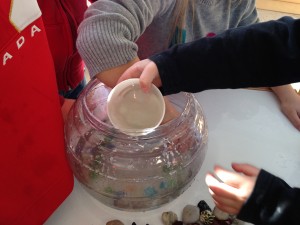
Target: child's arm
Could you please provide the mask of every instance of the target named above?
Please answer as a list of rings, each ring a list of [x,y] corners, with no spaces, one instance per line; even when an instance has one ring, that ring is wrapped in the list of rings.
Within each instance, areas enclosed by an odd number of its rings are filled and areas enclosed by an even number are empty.
[[[194,92],[198,92],[209,89],[276,86],[300,81],[299,71],[300,53],[300,20],[296,20],[289,17],[285,17],[279,20],[261,23],[229,30],[221,34],[211,38],[203,38],[196,41],[175,46],[162,53],[149,57],[155,64],[155,65],[148,60],[145,64],[140,63],[133,67],[143,67],[143,69],[138,69],[134,68],[122,75],[121,79],[132,77],[139,77],[142,73],[144,81],[150,81],[159,75],[161,80],[162,88],[165,94],[171,94],[181,91]],[[150,80],[145,78],[150,75]]]
[[[124,69],[123,65],[127,64],[138,57],[138,40],[153,21],[155,17],[158,17],[170,9],[176,2],[172,0],[159,1],[145,0],[128,0],[126,1],[97,1],[88,8],[85,13],[85,17],[78,29],[78,37],[76,41],[77,48],[88,70],[91,77],[98,76],[102,81],[102,77],[105,82],[114,84],[117,80],[114,76]],[[109,73],[114,77],[108,77]]]

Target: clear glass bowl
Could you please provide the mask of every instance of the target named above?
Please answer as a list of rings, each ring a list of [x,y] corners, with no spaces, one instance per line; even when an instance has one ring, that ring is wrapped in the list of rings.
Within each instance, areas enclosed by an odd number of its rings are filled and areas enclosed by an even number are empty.
[[[174,95],[167,96],[172,104],[180,114],[178,117],[162,125],[149,134],[140,136],[129,136],[114,128],[109,121],[106,111],[106,99],[111,89],[107,87],[95,78],[87,86],[71,109],[65,127],[65,134],[67,157],[75,176],[83,185],[89,193],[101,202],[113,208],[129,211],[143,211],[156,208],[173,200],[186,190],[192,182],[200,169],[206,154],[208,134],[206,123],[201,107],[192,94],[182,92]]]

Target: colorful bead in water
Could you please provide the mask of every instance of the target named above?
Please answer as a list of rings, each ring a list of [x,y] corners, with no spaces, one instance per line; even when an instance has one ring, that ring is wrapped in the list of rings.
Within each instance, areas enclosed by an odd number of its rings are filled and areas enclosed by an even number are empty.
[[[154,197],[157,193],[157,192],[154,187],[148,187],[144,190],[145,196],[150,197]]]

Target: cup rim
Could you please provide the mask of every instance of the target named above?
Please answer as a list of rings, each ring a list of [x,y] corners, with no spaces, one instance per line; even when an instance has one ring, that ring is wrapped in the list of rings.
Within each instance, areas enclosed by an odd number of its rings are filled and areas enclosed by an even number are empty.
[[[162,108],[160,114],[161,114],[159,118],[153,126],[148,128],[138,129],[132,129],[124,128],[114,121],[113,117],[111,115],[111,108],[109,103],[110,103],[112,99],[122,92],[122,91],[131,86],[135,86],[138,85],[140,86],[139,80],[141,79],[138,78],[132,78],[125,80],[116,85],[110,92],[107,98],[107,114],[110,121],[114,128],[118,129],[119,130],[123,133],[127,134],[131,136],[139,136],[147,134],[151,132],[160,125],[163,120],[165,113],[165,105],[164,98],[162,94],[158,88],[153,84],[152,83],[152,87],[151,92],[153,92],[154,96],[158,97],[158,99],[161,103],[162,104]]]

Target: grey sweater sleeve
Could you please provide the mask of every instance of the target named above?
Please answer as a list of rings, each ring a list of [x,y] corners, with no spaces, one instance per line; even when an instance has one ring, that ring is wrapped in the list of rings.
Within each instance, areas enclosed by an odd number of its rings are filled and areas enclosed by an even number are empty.
[[[77,48],[87,67],[92,77],[102,71],[124,64],[128,62],[137,56],[138,47],[136,41],[151,23],[155,17],[160,15],[174,5],[174,1],[172,0],[116,0],[99,0],[92,4],[86,12],[84,21],[81,24],[78,31]]]
[[[235,6],[234,7],[232,15],[232,20],[238,22],[237,27],[244,26],[252,24],[259,22],[259,20],[256,7],[256,1],[254,0],[247,0],[249,1],[243,0],[239,0],[241,1],[237,1]]]

